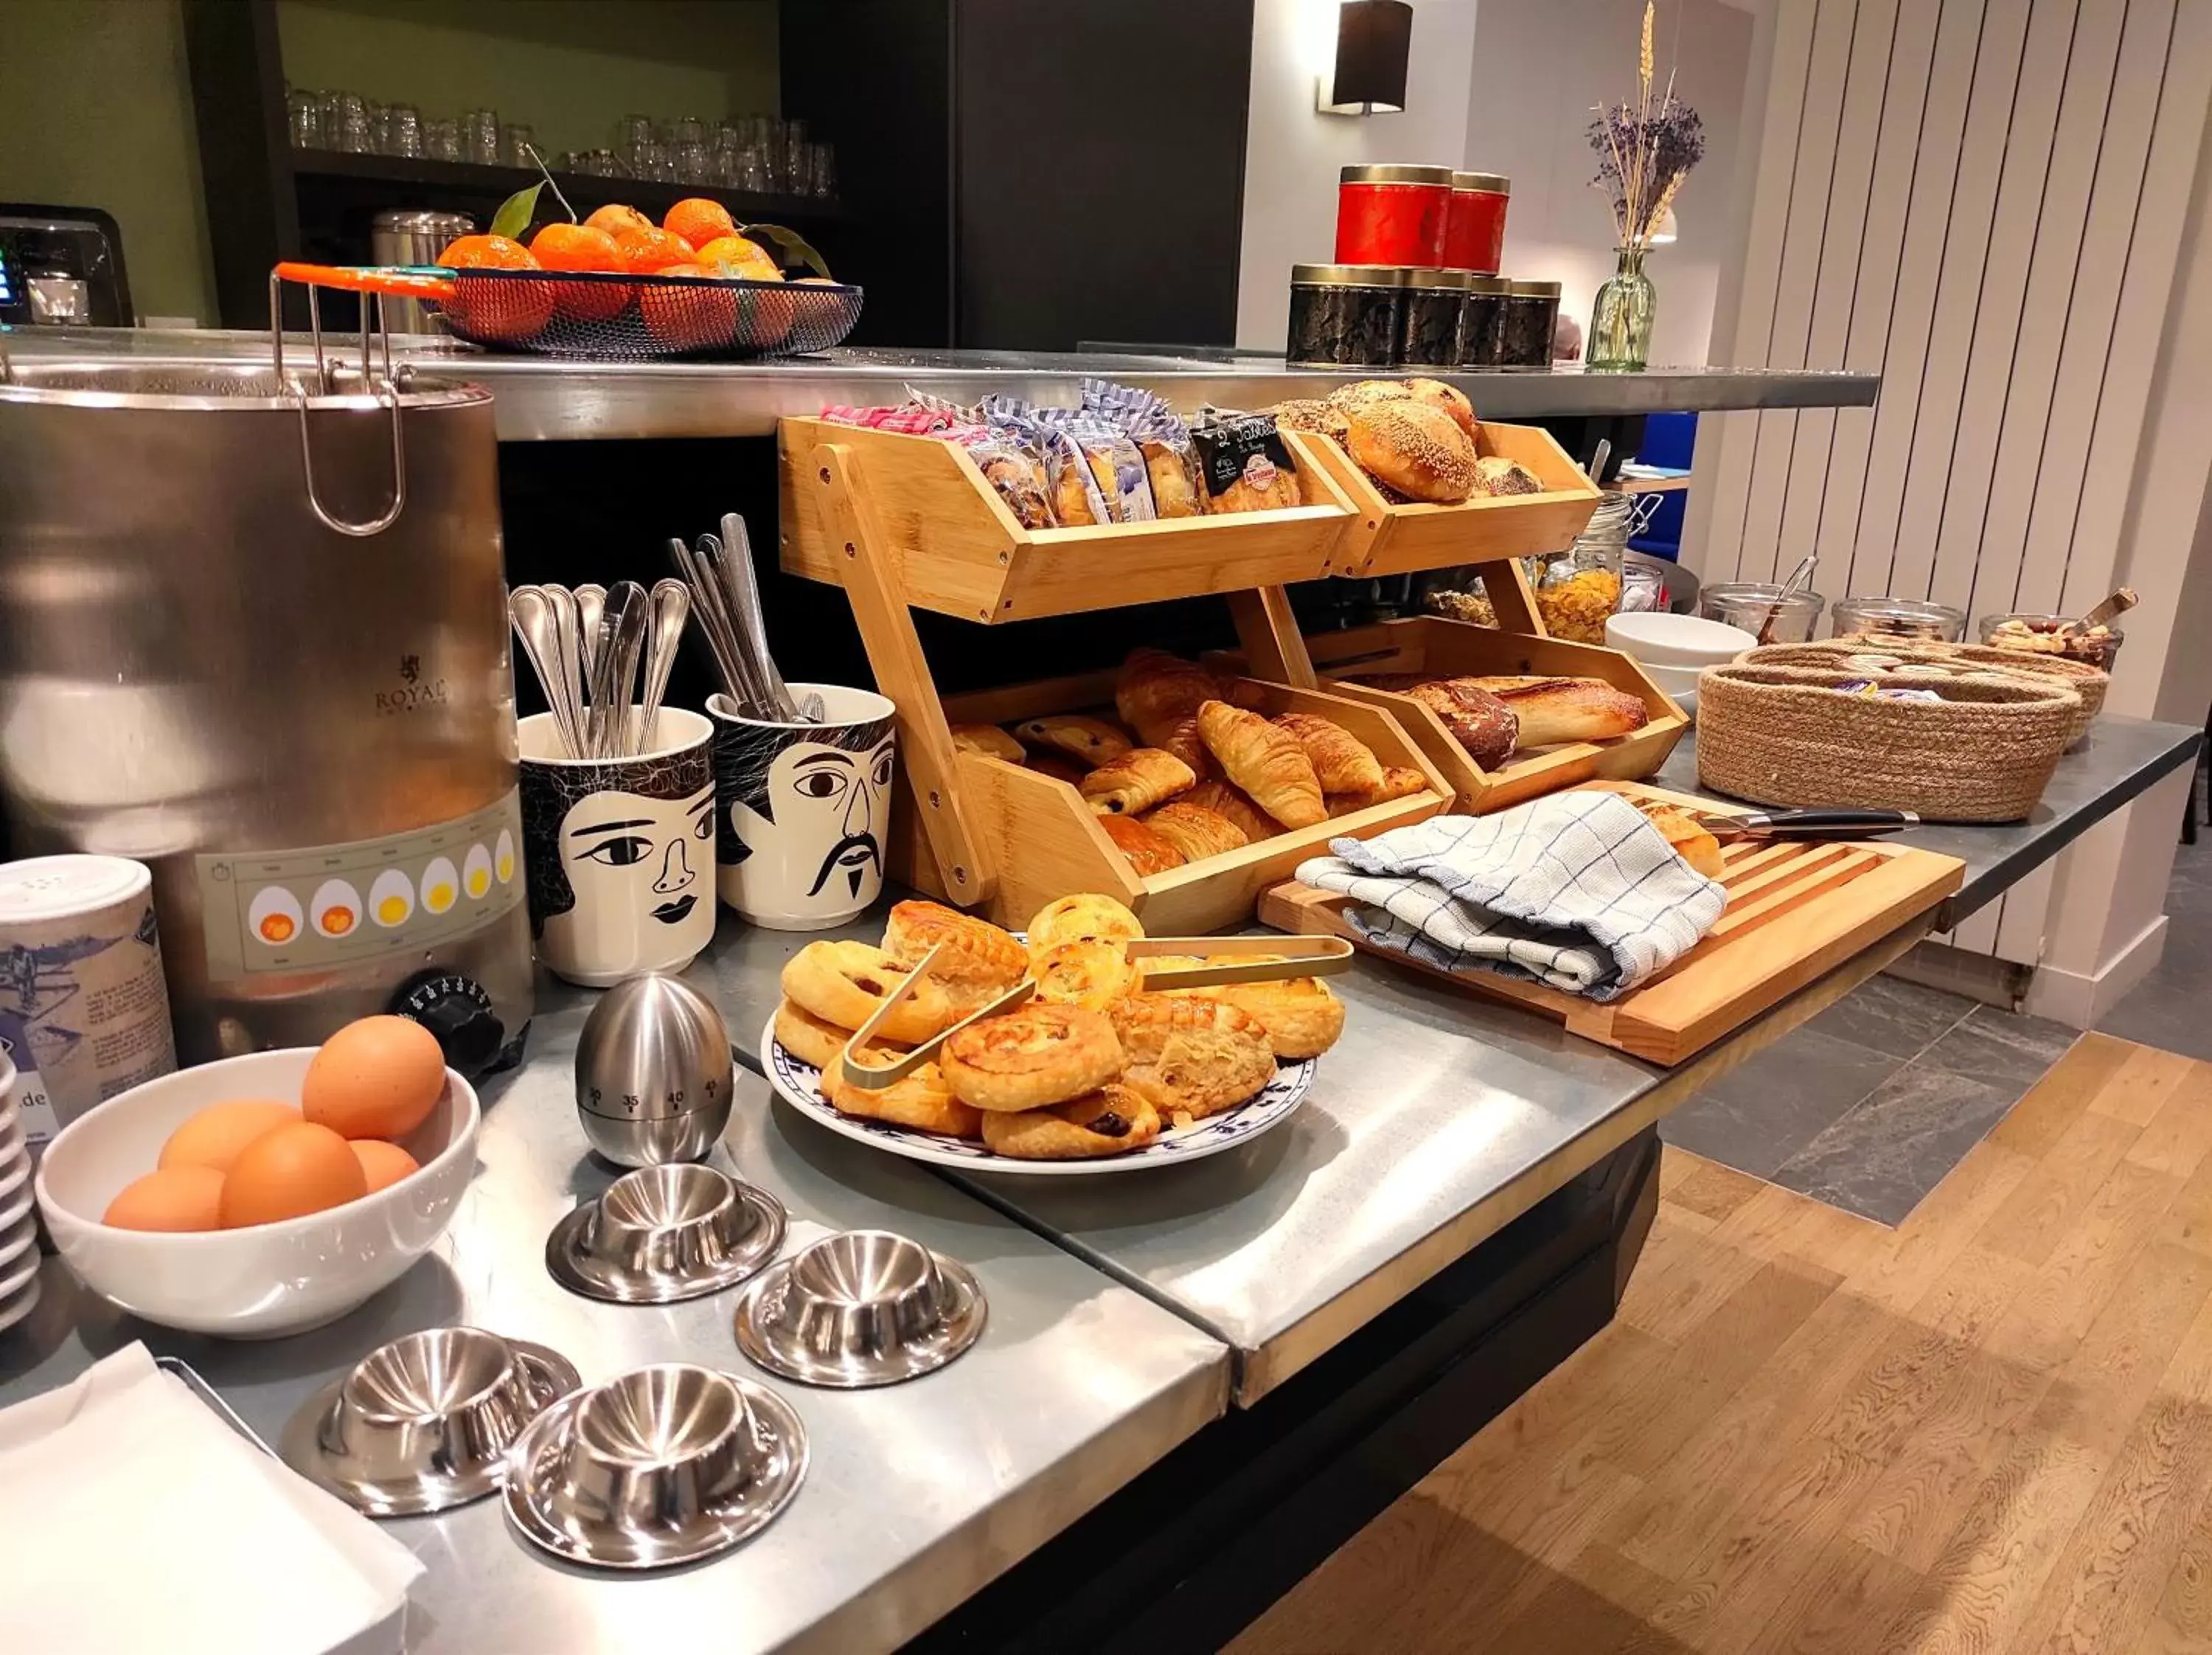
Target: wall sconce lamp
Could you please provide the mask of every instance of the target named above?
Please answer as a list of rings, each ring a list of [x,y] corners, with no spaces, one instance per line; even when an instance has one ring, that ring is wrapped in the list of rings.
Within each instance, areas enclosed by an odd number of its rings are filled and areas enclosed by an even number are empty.
[[[1344,0],[1340,9],[1333,74],[1317,88],[1317,109],[1325,113],[1357,116],[1404,111],[1413,10],[1409,0]]]

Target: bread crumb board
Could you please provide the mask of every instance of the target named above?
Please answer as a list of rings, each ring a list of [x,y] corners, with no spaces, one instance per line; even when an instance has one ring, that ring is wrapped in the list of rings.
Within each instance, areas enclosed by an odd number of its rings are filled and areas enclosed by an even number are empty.
[[[1285,932],[1338,934],[1380,958],[1480,995],[1522,1004],[1559,1020],[1572,1033],[1663,1066],[1680,1064],[1935,905],[1962,885],[1965,863],[1954,858],[1882,841],[1772,843],[1746,839],[1723,843],[1727,906],[1711,933],[1666,971],[1615,1001],[1600,1002],[1487,972],[1455,973],[1371,946],[1343,915],[1350,897],[1290,881],[1263,891],[1258,910],[1261,922]],[[1747,814],[1747,807],[1674,793],[1633,782],[1595,782],[1574,791],[1608,791],[1713,814]]]

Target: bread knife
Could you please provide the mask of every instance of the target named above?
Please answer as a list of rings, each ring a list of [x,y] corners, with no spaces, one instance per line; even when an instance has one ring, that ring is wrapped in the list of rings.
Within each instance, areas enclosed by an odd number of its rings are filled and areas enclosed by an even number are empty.
[[[1699,824],[1721,840],[1732,838],[1849,840],[1878,837],[1920,826],[1920,818],[1914,812],[1833,808],[1804,808],[1729,815],[1692,812]]]

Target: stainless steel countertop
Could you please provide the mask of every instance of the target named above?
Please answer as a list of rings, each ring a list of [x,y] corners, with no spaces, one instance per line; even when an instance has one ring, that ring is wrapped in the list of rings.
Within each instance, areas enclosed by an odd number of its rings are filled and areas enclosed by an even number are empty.
[[[573,1103],[571,1062],[584,996],[559,988],[547,993],[524,1067],[489,1084],[478,1173],[446,1239],[395,1287],[331,1327],[270,1344],[213,1342],[147,1328],[78,1289],[57,1259],[46,1262],[45,1297],[23,1328],[0,1336],[0,1406],[71,1378],[93,1359],[135,1337],[191,1362],[264,1437],[273,1439],[301,1400],[383,1339],[416,1328],[466,1321],[544,1342],[574,1359],[588,1382],[646,1362],[681,1360],[724,1366],[776,1387],[799,1410],[813,1456],[806,1482],[787,1511],[759,1537],[715,1561],[646,1579],[599,1575],[552,1564],[507,1533],[497,1500],[390,1526],[428,1566],[409,1609],[408,1648],[428,1655],[526,1649],[544,1655],[656,1655],[690,1644],[733,1651],[888,1651],[917,1633],[1224,1411],[1228,1353],[1203,1332],[916,1167],[844,1141],[768,1100],[766,1084],[741,1068],[736,1110],[720,1152],[791,1207],[793,1248],[838,1227],[896,1229],[972,1266],[988,1295],[989,1323],[976,1347],[940,1373],[884,1390],[837,1393],[788,1384],[754,1372],[734,1348],[729,1292],[668,1307],[616,1307],[568,1296],[553,1285],[541,1263],[545,1232],[577,1198],[601,1189],[613,1171],[586,1158]]]
[[[1157,390],[1186,409],[1205,402],[1244,406],[1323,392],[1358,373],[1290,370],[1278,359],[1205,360],[1151,355],[853,349],[774,362],[601,364],[492,354],[445,340],[395,336],[395,352],[427,370],[458,373],[493,390],[501,441],[770,435],[779,416],[817,414],[824,405],[897,402],[908,381],[962,401],[996,391],[1041,401],[1074,402],[1081,376],[1099,374]],[[1546,371],[1475,370],[1444,375],[1465,389],[1480,413],[1500,419],[1735,409],[1872,405],[1880,375],[1861,373],[1691,367],[1618,374],[1566,368]],[[26,359],[62,356],[168,363],[269,358],[269,336],[255,332],[16,329],[0,343]],[[340,353],[357,336],[326,335],[327,348]],[[305,335],[288,338],[287,351],[307,357]]]
[[[2041,800],[2024,822],[1993,825],[1933,824],[1899,837],[1899,842],[1960,858],[1967,864],[1964,885],[1936,910],[1933,929],[1948,930],[1996,898],[2099,822],[2113,814],[2170,772],[2192,762],[2204,738],[2192,727],[2108,715],[2099,717],[2081,747],[2062,757]],[[1662,785],[1688,792],[1704,791],[1698,782],[1694,726],[1656,779]]]

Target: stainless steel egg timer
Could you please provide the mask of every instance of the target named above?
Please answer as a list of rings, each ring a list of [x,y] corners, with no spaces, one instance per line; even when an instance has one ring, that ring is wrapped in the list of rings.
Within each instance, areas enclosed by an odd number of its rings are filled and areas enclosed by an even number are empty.
[[[728,1121],[733,1098],[734,1062],[725,1023],[713,1004],[690,985],[671,977],[646,974],[607,989],[590,1013],[580,1036],[575,1061],[576,1101],[586,1136],[600,1154],[621,1165],[642,1166],[699,1159],[711,1150]]]

